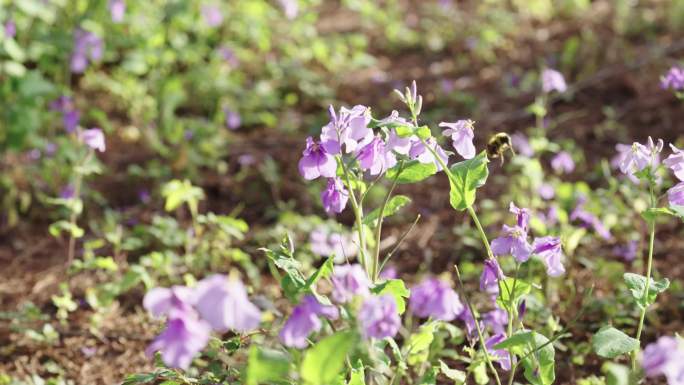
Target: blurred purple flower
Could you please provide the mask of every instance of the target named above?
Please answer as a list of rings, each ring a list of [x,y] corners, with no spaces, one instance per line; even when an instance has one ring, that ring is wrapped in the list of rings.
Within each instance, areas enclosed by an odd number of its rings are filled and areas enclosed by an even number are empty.
[[[665,75],[661,76],[661,87],[664,89],[671,89],[675,91],[679,91],[684,89],[684,68],[677,66],[672,66]]]
[[[421,163],[426,164],[434,163],[436,167],[437,171],[441,171],[443,168],[440,161],[435,158],[434,156],[432,151],[434,151],[442,162],[447,165],[448,161],[448,155],[439,145],[434,138],[428,138],[426,141],[427,146],[433,150],[431,151],[420,141],[414,141],[409,152],[409,157],[417,160]]]
[[[210,333],[210,327],[208,323],[198,318],[195,313],[191,311],[185,312],[175,309],[170,312],[166,329],[150,344],[146,350],[146,354],[151,357],[155,352],[161,351],[162,359],[167,366],[183,369],[187,369],[190,365],[194,356],[204,348],[208,342]]]
[[[191,289],[184,286],[173,286],[170,288],[165,288],[159,287],[149,290],[145,295],[143,299],[143,306],[153,317],[157,318],[168,315],[175,309],[184,312],[190,311],[193,304],[193,293]]]
[[[608,240],[612,239],[612,235],[599,218],[593,214],[583,209],[586,202],[586,197],[580,196],[577,201],[577,205],[571,213],[570,218],[571,221],[577,220],[583,223],[583,226],[593,228],[596,233],[604,239]]]
[[[561,275],[566,271],[562,263],[564,256],[562,251],[560,238],[556,237],[548,236],[546,237],[536,238],[533,243],[534,253],[540,257],[546,266],[548,276],[556,277]]]
[[[60,194],[59,194],[61,199],[73,199],[75,196],[75,189],[73,185],[69,184],[68,184],[61,189]]]
[[[455,88],[455,81],[451,79],[442,79],[440,82],[441,89],[444,94],[449,94],[453,92]]]
[[[669,189],[667,192],[669,204],[675,206],[684,206],[684,182],[681,182]]]
[[[149,204],[151,201],[151,196],[149,191],[145,189],[143,189],[138,191],[138,198],[142,204]]]
[[[327,187],[321,193],[321,200],[326,213],[341,213],[346,206],[349,197],[349,193],[345,188],[340,178],[334,177],[336,178],[328,178]]]
[[[327,257],[333,255],[335,256],[334,261],[337,263],[341,263],[356,255],[359,250],[352,240],[350,234],[332,233],[326,229],[321,227],[314,230],[310,234],[309,240],[311,251],[317,255]]]
[[[634,240],[632,240],[624,244],[616,245],[613,249],[613,253],[628,262],[631,262],[635,260],[637,256],[638,242]]]
[[[195,306],[201,317],[209,323],[214,330],[222,332],[233,330],[237,332],[245,332],[256,329],[259,325],[261,320],[261,312],[248,298],[246,289],[241,281],[234,279],[228,279],[222,275],[216,274],[208,277],[199,282],[195,288],[194,299]]]
[[[96,347],[90,347],[84,346],[79,349],[84,356],[89,358],[94,356],[97,352],[97,351]]]
[[[292,313],[286,322],[279,334],[280,341],[286,346],[302,349],[307,347],[307,337],[313,332],[319,331],[322,326],[319,316],[323,316],[332,320],[339,318],[339,312],[337,308],[333,306],[321,305],[313,295],[308,295],[303,298],[301,303],[294,308]]]
[[[529,221],[530,217],[529,210],[525,208],[519,208],[512,202],[510,202],[509,207],[509,212],[510,212],[516,215],[516,225],[521,228],[526,232],[528,231],[529,227]]]
[[[396,158],[394,154],[386,148],[384,141],[377,135],[372,141],[361,149],[358,154],[359,163],[362,170],[368,170],[371,175],[378,175],[385,172],[388,169],[393,167],[396,163]]]
[[[284,13],[287,19],[292,20],[296,18],[298,14],[299,10],[298,0],[277,0]]]
[[[306,147],[302,154],[304,154],[298,165],[300,174],[307,180],[312,180],[321,176],[330,178],[335,177],[337,168],[337,163],[334,157],[326,151],[320,143],[316,142],[310,136],[306,140]]]
[[[223,21],[223,15],[221,10],[219,6],[214,4],[205,4],[201,6],[201,14],[204,21],[207,26],[213,28],[219,26]]]
[[[495,256],[507,255],[510,254],[519,262],[524,262],[528,260],[532,251],[532,247],[527,240],[527,231],[523,228],[517,225],[512,227],[504,224],[502,228],[502,235],[491,242],[491,249]]]
[[[396,129],[392,129],[389,134],[387,141],[386,147],[389,151],[393,151],[403,155],[408,155],[412,147],[414,141],[411,137],[403,138],[396,133]]]
[[[395,279],[398,277],[398,272],[396,267],[392,265],[388,265],[390,266],[385,266],[379,275],[379,278],[386,280]]]
[[[443,135],[451,137],[453,142],[453,146],[459,155],[466,159],[470,159],[474,157],[477,152],[473,143],[474,135],[473,127],[474,123],[472,120],[459,120],[454,123],[443,122],[439,123],[439,127],[448,127],[443,131]]]
[[[14,38],[16,35],[16,25],[14,21],[13,20],[9,20],[5,23],[4,28],[4,33],[7,38]]]
[[[551,166],[556,173],[571,173],[575,168],[575,163],[572,157],[567,151],[562,151],[557,154],[551,159]]]
[[[503,309],[497,306],[495,309],[488,312],[484,314],[483,319],[484,325],[490,327],[490,328],[494,334],[504,333],[507,327],[508,321],[508,316],[507,312]]]
[[[73,73],[80,73],[84,72],[88,65],[89,61],[97,61],[101,59],[103,54],[104,46],[103,40],[92,32],[77,28],[74,33],[74,45],[71,58],[70,68]]]
[[[244,167],[249,166],[255,163],[256,163],[256,159],[254,155],[252,154],[243,154],[239,156],[237,160],[240,165]]]
[[[99,150],[97,151],[103,152],[106,150],[105,137],[101,129],[97,128],[92,128],[80,132],[79,139],[86,145],[94,150]]]
[[[374,139],[372,130],[367,127],[371,119],[368,107],[361,105],[357,105],[349,109],[341,107],[338,115],[331,104],[328,111],[330,118],[330,122],[322,128],[320,139],[325,150],[334,155],[341,153],[343,144],[346,154],[360,149],[368,144]]]
[[[499,290],[499,286],[498,284],[499,280],[503,278],[503,273],[496,259],[494,258],[487,258],[484,263],[484,267],[480,279],[480,290],[485,291],[490,294],[498,294]]]
[[[352,300],[353,297],[358,295],[365,296],[370,293],[369,288],[371,283],[365,271],[361,265],[357,264],[351,265],[341,265],[335,266],[331,279],[333,287],[332,298],[338,303],[346,303]]]
[[[547,183],[542,183],[537,190],[538,194],[539,193],[540,197],[546,200],[550,200],[554,198],[555,194],[555,190],[553,186],[551,184]]]
[[[647,345],[643,352],[642,359],[642,366],[647,377],[656,377],[660,375],[665,375],[669,385],[680,385],[684,383],[684,348],[677,337],[663,336],[654,343]]]
[[[431,317],[438,320],[446,321],[450,321],[454,319],[462,312],[464,307],[461,302],[456,292],[445,282],[436,278],[428,278],[411,290],[410,303],[410,308],[415,315],[422,318]]]
[[[51,142],[47,142],[45,145],[44,150],[46,155],[48,156],[52,156],[56,153],[57,149],[57,145],[55,143]]]
[[[62,114],[63,123],[65,130],[69,133],[74,132],[79,123],[80,119],[80,112],[76,108],[73,101],[69,96],[63,95],[58,98],[50,103],[50,110],[58,112]]]
[[[544,93],[549,93],[555,90],[556,91],[562,93],[567,90],[567,85],[563,76],[561,73],[555,70],[547,68],[543,70],[541,75],[542,83],[542,89]]]
[[[637,142],[634,142],[628,151],[623,152],[622,159],[620,165],[620,170],[626,174],[633,174],[638,172],[650,165],[655,166],[653,164],[654,160],[658,158],[663,146],[663,142],[660,138],[655,145],[652,138],[649,135],[647,145],[643,145]]]
[[[516,133],[511,136],[511,141],[513,147],[517,153],[526,157],[530,158],[534,155],[534,151],[527,138],[524,134],[520,133]]]
[[[121,23],[124,19],[126,9],[126,5],[125,0],[109,0],[108,5],[111,17],[111,20],[115,23]]]
[[[234,130],[240,127],[241,123],[241,117],[239,113],[230,109],[224,106],[223,110],[225,117],[225,123],[226,127],[232,130]]]
[[[464,322],[466,329],[466,334],[469,340],[473,340],[478,337],[477,332],[477,325],[474,317],[472,313],[468,307],[464,306],[462,311],[457,317]],[[480,321],[479,324],[480,328],[482,329],[482,324]]]
[[[231,67],[237,67],[239,64],[239,60],[236,55],[234,50],[231,48],[227,46],[223,46],[218,49],[218,52],[222,59],[226,61]]]
[[[511,365],[510,356],[507,350],[503,349],[493,349],[496,345],[502,342],[507,338],[504,333],[500,333],[494,335],[485,341],[485,345],[487,348],[490,355],[496,358],[496,362],[498,363],[502,370],[507,371],[511,370]]]
[[[518,317],[521,321],[523,319],[527,309],[526,302],[526,300],[522,300],[519,305],[518,308]]]
[[[359,322],[365,338],[375,338],[380,339],[388,337],[392,337],[396,335],[401,325],[401,321],[398,313],[395,299],[392,295],[387,294],[380,296],[371,296],[365,299],[358,316]]]
[[[670,144],[673,153],[666,158],[663,162],[664,165],[672,170],[677,178],[681,181],[684,181],[684,151]]]

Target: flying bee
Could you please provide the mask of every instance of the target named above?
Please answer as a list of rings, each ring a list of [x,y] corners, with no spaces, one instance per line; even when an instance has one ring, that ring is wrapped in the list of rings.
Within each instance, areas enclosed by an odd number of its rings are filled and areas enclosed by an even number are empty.
[[[502,166],[504,162],[504,156],[503,156],[506,151],[510,150],[513,155],[515,155],[515,152],[513,148],[511,139],[509,135],[503,132],[494,134],[489,140],[486,148],[487,154],[489,158],[500,158]]]

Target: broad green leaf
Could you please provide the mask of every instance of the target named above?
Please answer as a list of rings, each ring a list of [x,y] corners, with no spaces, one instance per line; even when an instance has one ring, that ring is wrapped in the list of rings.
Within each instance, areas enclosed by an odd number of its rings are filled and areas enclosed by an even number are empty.
[[[472,371],[476,384],[481,385],[485,385],[491,383],[487,373],[487,367],[485,361],[481,359],[476,366],[472,367]]]
[[[385,294],[389,294],[394,297],[396,302],[397,308],[399,314],[403,314],[405,310],[406,306],[405,302],[410,295],[410,291],[406,287],[403,281],[399,279],[392,279],[384,282],[374,287],[371,291],[375,294],[380,295]]]
[[[327,385],[334,381],[343,368],[345,363],[345,359],[347,355],[357,343],[358,335],[353,332],[339,332],[323,339],[306,351],[301,367],[301,376],[305,383],[312,385]]]
[[[252,345],[249,352],[249,356],[247,366],[245,372],[245,385],[255,385],[262,384],[266,382],[281,380],[286,379],[288,374],[290,364],[287,356],[281,352],[269,349],[262,348]]]
[[[202,189],[192,185],[189,180],[172,180],[164,185],[162,189],[162,195],[165,199],[165,211],[172,211],[179,207],[182,203],[187,203],[190,207],[192,211],[196,211],[197,203],[205,197]]]
[[[655,280],[651,278],[648,292],[650,293],[646,299],[645,294],[647,279],[645,276],[632,273],[625,273],[623,276],[626,284],[630,290],[639,307],[643,309],[654,303],[658,294],[664,292],[668,288],[670,283],[668,279],[664,278],[660,280]]]
[[[441,373],[445,375],[448,378],[454,381],[454,385],[460,385],[465,383],[466,377],[466,373],[460,370],[456,369],[452,369],[443,361],[439,359]]]
[[[393,215],[399,211],[402,207],[411,202],[411,200],[409,197],[402,195],[397,195],[390,198],[385,207],[383,214],[383,218]],[[380,208],[377,208],[365,216],[363,220],[364,224],[372,227],[376,226],[376,222],[380,216]]]
[[[502,308],[510,312],[509,306],[512,298],[512,302],[513,308],[517,308],[518,302],[522,297],[530,292],[531,288],[530,284],[520,279],[515,280],[514,279],[510,277],[499,281],[499,295],[496,302]],[[514,280],[516,282],[514,287]]]
[[[411,335],[408,342],[407,360],[410,366],[418,365],[426,362],[429,354],[429,348],[434,338],[434,334],[438,323],[433,321],[420,327],[419,331]]]
[[[626,366],[618,364],[611,362],[606,362],[601,366],[601,371],[605,374],[606,380],[606,385],[630,385],[630,369]]]
[[[416,160],[408,161],[403,165],[402,170],[398,177],[397,176],[399,169],[399,165],[398,165],[387,171],[387,179],[393,180],[396,178],[397,184],[407,184],[419,182],[433,175],[437,172],[437,166],[433,163],[422,163]]]
[[[359,359],[356,364],[352,367],[349,381],[348,380],[347,385],[365,385],[365,372],[363,362]]]
[[[464,210],[471,206],[475,201],[476,193],[476,189],[485,184],[488,176],[488,168],[487,164],[489,161],[484,151],[473,158],[455,164],[451,166],[450,171],[451,176],[450,181],[450,202],[453,208],[457,210]]]
[[[645,220],[649,222],[655,220],[659,216],[672,216],[678,214],[674,211],[665,207],[658,208],[649,208],[643,211],[641,215]]]
[[[331,256],[322,264],[320,268],[315,271],[307,280],[304,289],[311,289],[319,279],[328,277],[332,274],[334,266],[334,258],[335,257]]]
[[[630,337],[623,332],[611,326],[605,326],[598,331],[592,338],[592,346],[597,355],[602,357],[611,359],[623,354],[629,353],[639,348],[640,344],[638,340]]]
[[[426,371],[424,375],[422,376],[418,382],[418,385],[435,385],[436,383],[437,370],[433,367],[429,367]]]

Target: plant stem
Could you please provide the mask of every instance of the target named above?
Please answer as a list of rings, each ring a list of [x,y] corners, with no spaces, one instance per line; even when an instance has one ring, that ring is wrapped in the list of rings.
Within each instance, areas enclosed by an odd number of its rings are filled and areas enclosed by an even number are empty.
[[[67,266],[70,266],[75,256],[76,239],[73,233],[73,230],[76,226],[76,222],[79,213],[72,209],[69,220],[70,226],[70,235],[68,247]],[[83,176],[80,170],[76,170],[75,175],[73,199],[80,199],[80,193],[82,186],[82,182]],[[92,150],[88,150],[88,154],[77,163],[76,167],[79,168],[88,161],[92,153]],[[80,135],[80,129],[78,126],[76,131],[77,139]],[[81,209],[82,211],[83,205],[81,201]]]
[[[362,220],[363,216],[363,211],[356,198],[351,182],[350,173],[343,160],[338,157],[338,161],[342,167],[351,200],[352,208],[354,213],[357,230],[359,241],[359,255],[361,263],[369,277],[371,272],[366,260],[365,249],[365,236],[364,236]]]
[[[370,277],[373,282],[377,281],[379,273],[380,246],[382,226],[384,218],[384,213],[393,191],[397,184],[398,178],[403,170],[404,161],[400,161],[399,168],[390,188],[387,193],[380,209],[375,230],[375,249],[373,263],[371,272]]]

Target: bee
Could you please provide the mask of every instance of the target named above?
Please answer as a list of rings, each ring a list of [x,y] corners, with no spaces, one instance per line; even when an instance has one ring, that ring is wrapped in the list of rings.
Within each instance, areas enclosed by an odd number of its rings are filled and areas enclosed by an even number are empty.
[[[509,135],[503,132],[494,134],[489,140],[486,148],[487,154],[489,158],[500,158],[502,166],[504,162],[504,158],[503,156],[505,152],[510,150],[513,155],[515,155],[515,152],[513,148],[511,139]]]

